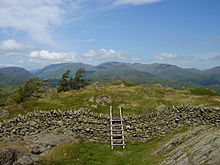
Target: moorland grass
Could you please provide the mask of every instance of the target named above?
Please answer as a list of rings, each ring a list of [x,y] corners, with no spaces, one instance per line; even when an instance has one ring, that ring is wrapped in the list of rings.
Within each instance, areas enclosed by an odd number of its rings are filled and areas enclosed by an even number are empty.
[[[165,88],[159,85],[134,85],[130,84],[126,85],[121,85],[117,83],[108,84],[100,83],[96,83],[79,90],[73,90],[65,92],[56,93],[51,96],[46,96],[48,97],[38,99],[34,99],[18,104],[13,104],[9,106],[5,106],[4,109],[9,109],[11,112],[7,119],[15,117],[19,114],[25,114],[29,112],[41,110],[52,110],[59,109],[62,111],[72,110],[82,108],[88,108],[92,111],[97,113],[108,114],[109,112],[109,106],[111,105],[115,108],[122,106],[125,110],[124,111],[124,115],[141,115],[156,111],[156,107],[163,105],[170,107],[179,105],[188,104],[194,106],[220,106],[220,96],[204,95],[193,94],[190,90],[176,90],[169,88]],[[102,105],[96,103],[95,100],[100,96],[108,96],[112,98],[113,103],[105,103]],[[92,103],[91,98],[95,98]]]

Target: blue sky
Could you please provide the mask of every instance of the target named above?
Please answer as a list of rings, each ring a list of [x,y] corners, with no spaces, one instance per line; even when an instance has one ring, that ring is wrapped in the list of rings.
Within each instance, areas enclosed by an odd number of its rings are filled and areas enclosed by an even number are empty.
[[[202,69],[206,69],[220,65],[220,0],[32,0],[0,0],[0,67],[9,66],[18,66],[30,69],[40,68],[49,64],[67,62],[80,62],[93,64],[97,64],[109,61],[121,61],[135,63],[167,63],[177,65],[183,67],[192,67]]]

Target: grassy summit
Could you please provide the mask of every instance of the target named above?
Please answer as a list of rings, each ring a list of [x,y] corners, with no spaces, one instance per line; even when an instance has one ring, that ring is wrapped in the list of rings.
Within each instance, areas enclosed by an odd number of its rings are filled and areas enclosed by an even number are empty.
[[[23,114],[27,113],[31,111],[42,110],[47,110],[60,109],[61,111],[77,109],[82,108],[86,108],[90,109],[94,112],[105,114],[109,114],[109,107],[111,104],[115,108],[121,106],[125,108],[124,115],[140,115],[149,113],[153,111],[157,111],[158,106],[175,106],[185,104],[189,104],[193,106],[220,106],[220,97],[212,91],[208,89],[202,90],[203,89],[193,90],[189,89],[181,90],[176,90],[169,88],[165,88],[160,85],[137,85],[127,82],[118,81],[111,83],[95,83],[84,88],[79,90],[73,90],[65,92],[56,93],[43,97],[39,99],[34,99],[15,105],[10,105],[3,108],[12,111],[8,117],[9,118],[14,117],[19,114]]]

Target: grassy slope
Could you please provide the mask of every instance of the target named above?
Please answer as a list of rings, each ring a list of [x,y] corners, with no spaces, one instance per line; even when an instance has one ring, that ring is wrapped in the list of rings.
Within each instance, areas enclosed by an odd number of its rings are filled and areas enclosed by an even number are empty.
[[[120,82],[115,82],[111,84],[94,84],[87,87],[83,89],[76,91],[76,90],[54,94],[54,95],[37,100],[27,101],[18,105],[12,105],[4,108],[12,110],[12,112],[9,117],[10,118],[14,117],[19,114],[24,114],[31,111],[40,110],[46,110],[59,109],[64,111],[67,110],[71,110],[81,108],[90,108],[94,112],[108,114],[110,104],[100,105],[95,102],[88,101],[93,97],[95,98],[94,100],[100,96],[110,96],[114,102],[111,105],[115,108],[122,106],[124,107],[125,111],[124,110],[125,115],[130,115],[134,114],[139,115],[149,113],[156,110],[154,109],[161,104],[168,106],[175,106],[184,104],[188,104],[196,106],[220,106],[220,96],[198,95],[194,95],[188,90],[174,90],[170,88],[164,88],[159,85],[139,85],[133,86],[132,84],[128,84],[125,86],[120,85]],[[97,105],[97,108],[93,107]]]
[[[190,90],[175,90],[168,88],[164,88],[159,85],[134,85],[126,82],[125,85],[121,85],[121,82],[115,82],[110,84],[93,84],[83,89],[76,91],[71,91],[54,94],[54,95],[37,100],[32,100],[17,105],[13,105],[3,108],[12,110],[12,112],[8,118],[12,118],[20,114],[24,114],[31,111],[38,110],[49,110],[53,109],[68,110],[76,108],[86,107],[91,108],[91,105],[96,105],[96,103],[89,101],[92,97],[105,96],[110,96],[113,100],[112,104],[114,107],[123,106],[125,109],[125,115],[132,114],[145,114],[154,111],[156,107],[162,104],[169,106],[185,104],[189,104],[197,106],[220,106],[220,96],[198,95],[190,93]],[[161,163],[161,162],[169,151],[162,152],[156,156],[151,156],[152,153],[168,141],[177,133],[184,132],[192,128],[183,128],[163,137],[153,139],[145,143],[127,144],[127,147],[124,151],[119,148],[115,150],[110,150],[109,144],[95,143],[64,144],[56,147],[46,156],[42,157],[42,161],[38,164],[45,165],[52,164],[57,165],[61,164],[66,165],[113,165],[119,165],[123,164],[128,165],[138,164],[156,165]],[[98,105],[98,109],[92,107],[92,111],[107,114],[109,113],[109,104],[105,104],[104,106]],[[6,145],[0,143],[0,147]]]
[[[128,144],[125,150],[121,149],[120,147],[113,150],[110,149],[109,144],[95,143],[87,143],[71,144],[67,144],[61,145],[57,147],[51,152],[46,156],[42,157],[42,162],[39,163],[42,165],[47,165],[51,164],[58,165],[62,164],[63,165],[108,165],[135,165],[133,164],[140,165],[155,165],[160,164],[165,157],[168,152],[175,148],[173,147],[168,151],[162,152],[155,156],[151,156],[152,153],[164,144],[168,142],[171,138],[175,136],[175,134],[180,133],[186,132],[187,130],[192,129],[190,127],[184,128],[178,130],[167,136],[162,137],[153,139],[147,142],[143,143]]]

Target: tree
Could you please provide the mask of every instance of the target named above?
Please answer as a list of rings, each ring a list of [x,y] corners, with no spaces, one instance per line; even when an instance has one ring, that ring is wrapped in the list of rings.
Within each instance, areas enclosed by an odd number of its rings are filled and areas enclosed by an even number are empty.
[[[71,71],[68,69],[62,76],[62,78],[60,82],[60,86],[58,88],[58,92],[63,91],[68,91],[70,89],[69,84],[69,80]]]
[[[81,68],[79,69],[78,69],[75,75],[75,77],[70,79],[70,85],[71,89],[73,89],[77,90],[84,87],[89,84],[89,80],[87,79],[85,79],[84,75],[86,71],[84,70],[86,69]]]
[[[69,78],[71,77],[69,76],[71,72],[72,71],[68,70],[64,73],[60,82],[60,86],[58,88],[59,93],[61,91],[67,91],[71,89],[73,89],[77,90],[84,87],[89,84],[91,80],[90,79],[86,79],[84,75],[86,71],[84,68],[81,68],[77,70],[74,77],[73,78]]]
[[[2,94],[3,92],[3,84],[0,83],[0,96],[4,95]]]
[[[71,89],[73,89],[77,90],[84,87],[89,84],[91,80],[90,79],[86,79],[84,73],[85,75],[86,70],[83,68],[79,68],[81,69],[78,69],[75,75],[75,77],[70,79],[70,85]]]
[[[26,81],[24,86],[21,86],[18,90],[18,95],[16,99],[17,102],[22,102],[27,100],[32,97],[39,97],[39,90],[42,86],[43,80],[41,80],[37,78],[31,78]]]

